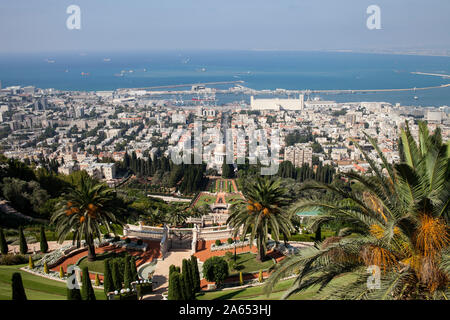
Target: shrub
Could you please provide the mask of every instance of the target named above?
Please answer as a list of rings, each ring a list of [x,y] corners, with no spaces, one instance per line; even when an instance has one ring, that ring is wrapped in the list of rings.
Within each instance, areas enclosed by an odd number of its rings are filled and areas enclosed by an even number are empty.
[[[261,284],[263,281],[263,274],[261,269],[259,272],[258,280]]]
[[[29,269],[34,269],[35,265],[34,267],[34,262],[31,255],[29,255]]]
[[[115,290],[119,290],[122,289],[122,279],[119,268],[119,263],[118,263],[115,258],[112,262],[111,266],[113,283],[114,283],[114,288]]]
[[[142,239],[138,239],[137,241],[137,245],[139,245],[139,246],[143,244],[143,240]]]
[[[181,300],[187,300],[188,298],[188,296],[186,294],[186,289],[185,278],[181,273],[180,275],[180,292]]]
[[[108,293],[113,291],[115,290],[113,280],[112,278],[111,265],[110,263],[111,259],[106,259],[104,262],[104,290],[106,297]]]
[[[216,247],[217,246],[220,246],[221,244],[221,242],[218,238],[215,242]]]
[[[244,283],[243,279],[243,275],[241,271],[239,274],[239,281],[240,285],[243,285]]]
[[[176,272],[176,266],[172,264],[171,266],[170,264],[169,271],[169,276],[172,272]]]
[[[84,267],[82,271],[82,282],[81,295],[83,300],[95,301],[96,299],[94,291],[92,285],[89,275],[88,267]]]
[[[191,257],[191,258],[192,278],[194,290],[194,292],[200,292],[200,277],[197,259],[193,254]]]
[[[217,285],[223,282],[228,275],[228,264],[223,258],[215,256],[206,260],[203,266],[203,273],[206,280],[210,281],[214,281]]]
[[[227,260],[231,260],[233,257],[233,253],[228,251],[225,253],[225,257]]]
[[[137,295],[138,293],[139,298],[141,298],[144,296],[153,292],[152,283],[144,283],[140,284],[140,283],[136,285]]]
[[[131,290],[131,282],[133,281],[132,277],[133,277],[131,270],[130,257],[131,256],[127,255],[123,258],[124,260],[124,288],[130,288]]]
[[[75,289],[76,288],[72,289],[67,289],[67,300],[78,300],[78,301],[82,300],[80,289]]]
[[[44,226],[41,226],[40,233],[40,251],[43,253],[47,253],[48,251],[48,245],[46,237],[45,230]]]
[[[44,266],[43,270],[45,274],[48,274],[49,272],[49,270],[47,262],[44,262]]]
[[[182,274],[184,282],[185,290],[185,294],[186,300],[192,300],[194,297],[194,288],[192,278],[192,272],[190,264],[190,260],[184,259],[183,258],[182,265]]]
[[[130,238],[126,238],[125,241],[125,243],[129,244],[131,241],[131,239]]]
[[[100,286],[100,282],[99,275],[97,274],[95,274],[95,286]]]
[[[136,263],[136,259],[133,257],[131,257],[129,262],[130,264],[130,268],[132,277],[132,281],[138,280],[138,275]]]
[[[228,238],[227,241],[228,244],[232,244],[233,243],[233,239],[232,238]]]
[[[138,300],[138,294],[135,292],[129,292],[127,293],[121,293],[119,296],[119,300]]]
[[[59,276],[62,280],[64,278],[65,274],[62,266],[60,266],[59,272]]]
[[[104,239],[111,239],[111,235],[109,233],[105,233],[104,235]]]
[[[114,242],[120,241],[120,236],[114,236],[113,241]]]
[[[7,255],[8,253],[8,247],[3,230],[4,229],[0,228],[0,253],[3,255]]]
[[[27,300],[27,299],[23,285],[21,274],[19,272],[15,272],[12,276],[12,300],[20,301],[24,301]]]
[[[28,248],[27,244],[26,239],[23,232],[23,229],[20,225],[19,230],[19,241],[20,253],[22,254],[26,254],[28,252]]]
[[[182,292],[181,279],[181,275],[177,272],[175,271],[171,273],[170,272],[169,279],[168,300],[182,300]]]

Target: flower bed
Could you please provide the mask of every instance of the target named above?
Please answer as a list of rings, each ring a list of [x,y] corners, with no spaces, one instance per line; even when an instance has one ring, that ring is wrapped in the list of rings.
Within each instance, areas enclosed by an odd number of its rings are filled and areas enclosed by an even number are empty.
[[[59,264],[68,257],[68,255],[74,250],[78,248],[72,244],[68,244],[61,247],[43,256],[42,259],[35,264],[36,267],[43,267],[44,263],[46,262],[50,268],[54,266]]]
[[[216,251],[225,250],[229,250],[231,249],[245,247],[249,245],[251,243],[247,240],[243,241],[234,242],[230,244],[226,243],[222,243],[221,245],[217,246],[215,243],[211,244],[211,249],[210,247],[211,252]]]
[[[49,268],[53,268],[62,263],[64,260],[88,249],[85,246],[85,241],[81,241],[81,245],[79,249],[77,246],[72,244],[68,244],[61,247],[43,256],[41,260],[40,260],[34,265],[37,267],[42,267],[46,261]],[[95,240],[94,243],[97,247],[101,247],[109,244],[109,240],[103,240],[101,241]]]
[[[148,244],[147,243],[143,243],[140,245],[135,242],[131,241],[128,243],[124,240],[118,240],[120,241],[111,242],[111,246],[112,245],[119,248],[125,248],[126,250],[143,251],[147,251]]]

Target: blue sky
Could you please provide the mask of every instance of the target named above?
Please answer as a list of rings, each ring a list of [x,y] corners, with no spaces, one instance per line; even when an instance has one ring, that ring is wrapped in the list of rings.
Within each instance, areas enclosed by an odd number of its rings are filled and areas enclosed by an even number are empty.
[[[292,50],[381,49],[450,49],[450,1],[445,0],[269,0],[75,0],[0,0],[0,52],[109,51],[164,50]],[[71,3],[81,7],[81,30],[67,30],[66,25],[66,9]],[[368,30],[366,26],[366,8],[373,3],[381,7],[381,30]]]

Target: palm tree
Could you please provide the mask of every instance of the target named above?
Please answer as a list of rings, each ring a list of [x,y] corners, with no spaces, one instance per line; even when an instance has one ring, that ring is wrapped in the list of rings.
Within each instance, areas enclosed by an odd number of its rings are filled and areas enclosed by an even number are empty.
[[[83,174],[79,183],[75,186],[71,186],[67,193],[63,194],[63,200],[59,203],[59,208],[52,216],[51,221],[56,224],[56,229],[58,236],[58,241],[61,243],[65,240],[67,235],[72,231],[74,232],[73,242],[79,245],[83,237],[88,247],[88,261],[95,261],[96,257],[95,251],[94,240],[96,238],[100,239],[101,234],[100,225],[104,226],[108,232],[111,232],[110,224],[123,225],[116,216],[121,210],[116,203],[116,196],[113,190],[109,188],[104,184],[100,184],[88,176]]]
[[[186,211],[187,207],[183,209],[178,207],[173,207],[169,212],[167,218],[167,222],[168,222],[173,226],[179,226],[185,223],[186,219],[187,219],[188,215]]]
[[[425,123],[419,123],[419,143],[414,141],[408,126],[401,133],[399,146],[401,159],[400,163],[392,165],[386,159],[374,140],[366,135],[378,155],[382,168],[357,144],[373,173],[372,177],[350,172],[346,176],[364,187],[359,191],[347,191],[337,186],[314,183],[305,188],[326,190],[341,197],[341,201],[329,201],[317,198],[302,200],[296,203],[293,208],[294,212],[320,209],[321,214],[310,221],[310,228],[316,228],[325,223],[334,222],[345,226],[336,237],[329,238],[313,247],[303,250],[298,254],[290,256],[277,265],[266,286],[266,292],[270,293],[275,283],[285,276],[294,272],[298,275],[292,287],[285,293],[284,298],[317,284],[321,290],[329,292],[331,298],[411,299],[434,298],[446,298],[448,294],[449,274],[449,233],[448,224],[450,184],[449,175],[449,158],[447,152],[447,146],[443,144],[439,129],[431,136]],[[367,286],[367,268],[377,266],[381,273],[379,290],[373,289]],[[356,277],[347,284],[338,288],[329,284],[333,279],[346,274]]]
[[[208,214],[211,210],[209,205],[208,204],[204,204],[200,206],[194,206],[188,209],[188,212],[190,216],[196,218],[200,218],[203,216]]]
[[[155,226],[156,226],[163,223],[164,221],[164,217],[161,211],[159,211],[159,208],[155,208],[157,209],[152,209],[149,213],[149,214],[144,217],[145,221],[148,225]]]
[[[244,237],[251,228],[250,239],[250,246],[256,238],[258,251],[257,260],[263,261],[267,250],[266,243],[269,233],[270,227],[271,237],[278,242],[280,233],[286,236],[290,236],[290,231],[294,229],[289,216],[284,209],[289,205],[290,199],[286,194],[286,189],[281,186],[281,179],[274,180],[267,178],[258,177],[255,181],[247,186],[243,191],[244,195],[247,200],[240,200],[231,206],[231,213],[227,222],[234,230],[234,237],[238,234],[241,228],[241,237]]]

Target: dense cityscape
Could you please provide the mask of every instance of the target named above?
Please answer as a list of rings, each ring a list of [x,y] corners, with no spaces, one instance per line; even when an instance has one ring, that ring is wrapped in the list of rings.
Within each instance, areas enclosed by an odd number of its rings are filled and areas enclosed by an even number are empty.
[[[365,172],[369,166],[353,143],[357,141],[364,147],[371,147],[363,132],[376,138],[386,158],[391,162],[399,159],[396,144],[399,130],[405,123],[409,123],[412,134],[417,137],[419,120],[426,120],[431,130],[440,127],[445,141],[449,136],[448,106],[426,108],[396,105],[380,102],[338,103],[331,101],[312,100],[303,102],[303,97],[296,99],[263,99],[253,98],[250,104],[232,103],[222,106],[205,105],[202,101],[195,106],[181,106],[172,100],[156,100],[144,92],[124,89],[106,92],[68,92],[49,89],[41,89],[30,87],[8,87],[0,90],[0,111],[2,151],[7,158],[18,158],[29,162],[52,163],[56,172],[68,175],[75,171],[86,170],[90,175],[103,180],[111,186],[119,184],[124,177],[118,167],[126,154],[146,162],[155,160],[162,156],[169,157],[172,150],[180,147],[192,133],[194,121],[202,121],[202,161],[207,164],[207,169],[221,173],[223,158],[221,148],[224,132],[221,121],[226,115],[227,127],[232,128],[234,145],[233,156],[236,163],[238,152],[248,154],[248,141],[237,141],[237,130],[262,129],[268,134],[275,129],[279,129],[281,137],[279,162],[288,161],[297,169],[307,164],[311,169],[319,164],[333,166],[340,172],[354,170]],[[210,89],[194,89],[193,94]],[[257,152],[268,152],[261,147]]]

